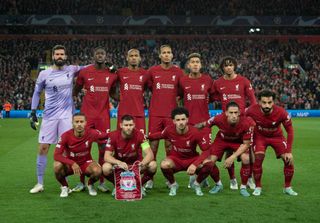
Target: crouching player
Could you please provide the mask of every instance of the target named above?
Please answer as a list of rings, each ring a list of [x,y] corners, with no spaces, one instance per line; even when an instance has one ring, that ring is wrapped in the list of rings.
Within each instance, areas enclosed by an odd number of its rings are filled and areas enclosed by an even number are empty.
[[[178,186],[173,174],[180,171],[186,171],[190,175],[198,174],[197,178],[192,186],[195,190],[196,195],[203,196],[203,192],[201,190],[200,184],[209,174],[213,166],[211,160],[207,158],[209,155],[209,144],[208,140],[203,139],[201,132],[194,127],[188,124],[189,113],[188,110],[182,107],[178,107],[172,111],[171,116],[174,125],[169,125],[161,132],[157,132],[149,135],[149,138],[153,140],[158,139],[165,139],[170,141],[172,145],[172,148],[169,154],[161,163],[161,169],[166,179],[168,180],[170,189],[169,196],[175,196]],[[203,152],[200,156],[196,150],[198,144],[200,148]]]
[[[272,146],[278,158],[282,158],[284,165],[284,176],[285,180],[283,192],[286,194],[295,196],[298,195],[291,187],[291,182],[294,173],[294,169],[292,151],[293,136],[294,134],[291,119],[285,109],[274,104],[275,97],[275,93],[268,90],[263,90],[258,95],[259,104],[250,106],[246,112],[246,115],[252,118],[256,123],[254,138],[255,161],[253,168],[254,176],[256,184],[256,188],[253,193],[253,195],[257,196],[261,195],[262,189],[261,179],[262,175],[262,164],[265,156],[265,152],[268,146]],[[287,132],[287,140],[284,136],[281,127],[281,123]]]
[[[62,134],[61,138],[56,146],[56,149],[54,155],[54,170],[56,178],[61,184],[61,192],[60,197],[67,197],[69,192],[71,191],[66,180],[66,176],[70,175],[75,174],[79,175],[84,174],[89,177],[88,183],[87,185],[88,191],[91,196],[96,196],[97,194],[96,190],[94,189],[93,185],[99,178],[102,172],[101,167],[96,161],[92,160],[91,153],[91,147],[93,142],[101,143],[105,143],[108,137],[108,133],[103,133],[97,130],[93,129],[86,129],[86,119],[85,115],[81,113],[78,113],[73,116],[72,124],[73,128]]]
[[[211,159],[214,165],[216,161],[222,158],[224,152],[231,151],[232,155],[227,158],[224,163],[224,168],[229,168],[234,162],[238,157],[240,157],[242,164],[240,172],[241,180],[240,194],[246,197],[250,196],[246,188],[247,183],[250,175],[250,171],[249,150],[252,138],[252,129],[253,131],[252,123],[249,119],[244,116],[240,116],[240,110],[239,106],[236,102],[230,101],[226,106],[226,110],[225,112],[210,119],[205,123],[201,123],[196,126],[201,127],[207,126],[212,127],[213,125],[217,126],[219,130],[214,141],[210,147]],[[223,190],[223,186],[219,176],[219,172],[218,168],[215,165],[213,169],[211,175],[216,184],[208,193],[215,194]]]
[[[113,166],[116,165],[128,171],[128,165],[132,165],[135,161],[140,161],[141,173],[143,173],[142,182],[143,186],[148,180],[152,179],[156,172],[157,166],[154,160],[154,156],[149,144],[144,135],[139,130],[135,129],[135,125],[133,116],[129,115],[125,115],[121,117],[120,129],[109,133],[109,138],[106,146],[105,157],[105,162],[102,169],[104,175],[108,180],[114,184],[113,170]],[[145,154],[144,158],[142,153]]]

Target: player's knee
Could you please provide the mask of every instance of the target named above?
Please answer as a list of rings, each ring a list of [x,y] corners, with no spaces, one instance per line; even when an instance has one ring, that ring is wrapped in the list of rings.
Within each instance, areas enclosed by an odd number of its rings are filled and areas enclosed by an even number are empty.
[[[92,175],[95,176],[100,176],[102,174],[102,170],[100,166],[98,165],[96,165],[92,167]]]
[[[56,173],[61,173],[63,169],[63,164],[61,162],[55,161],[54,164],[54,168],[53,166],[54,172],[55,173],[58,174]]]
[[[243,164],[249,164],[250,163],[249,154],[245,154],[247,153],[241,155],[241,160]]]
[[[112,165],[109,163],[104,163],[102,167],[102,172],[104,176],[109,176],[112,172]]]
[[[164,159],[161,163],[161,169],[168,169],[172,168],[171,163],[169,161],[165,160]]]
[[[156,172],[157,168],[157,163],[155,161],[151,161],[148,166],[149,171],[153,173]]]
[[[50,145],[48,144],[39,144],[39,152],[38,150],[39,155],[47,155],[49,150]]]

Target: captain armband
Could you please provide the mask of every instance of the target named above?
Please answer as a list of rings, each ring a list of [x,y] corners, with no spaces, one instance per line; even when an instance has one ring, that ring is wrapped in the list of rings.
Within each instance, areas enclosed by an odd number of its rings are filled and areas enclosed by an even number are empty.
[[[150,145],[148,141],[144,141],[141,145],[141,147],[143,151],[151,147],[150,146]]]

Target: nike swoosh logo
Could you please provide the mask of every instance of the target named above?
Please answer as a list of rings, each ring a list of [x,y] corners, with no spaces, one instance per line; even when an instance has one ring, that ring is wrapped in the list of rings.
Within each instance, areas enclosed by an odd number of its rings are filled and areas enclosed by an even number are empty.
[[[155,76],[156,79],[160,78],[160,76]]]
[[[225,89],[225,87],[220,87],[220,91],[221,90]]]
[[[128,77],[123,77],[123,79],[126,79],[130,77]]]
[[[191,86],[190,86],[186,87],[184,88],[187,89],[191,88]]]
[[[93,80],[95,78],[88,78],[89,81]]]

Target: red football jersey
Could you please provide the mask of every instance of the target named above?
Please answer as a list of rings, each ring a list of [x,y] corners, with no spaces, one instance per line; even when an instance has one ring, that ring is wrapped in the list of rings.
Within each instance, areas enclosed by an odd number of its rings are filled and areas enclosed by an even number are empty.
[[[95,129],[86,129],[84,135],[81,137],[77,137],[74,135],[74,131],[75,130],[71,129],[64,133],[63,133],[57,145],[56,144],[56,149],[54,155],[54,159],[63,163],[71,165],[75,162],[79,165],[83,164],[88,160],[92,160],[91,153],[91,147],[93,142],[101,143],[102,144],[107,142],[108,134]]]
[[[219,128],[218,134],[217,132],[216,137],[219,137],[226,141],[243,143],[242,142],[245,140],[252,140],[253,133],[251,127],[250,122],[247,117],[243,116],[240,116],[240,119],[238,123],[234,126],[230,125],[227,120],[227,116],[223,113],[224,114],[221,114],[211,118],[207,121],[207,125],[211,128],[214,124],[215,125]]]
[[[191,78],[188,76],[184,76],[180,79],[179,84],[180,89],[183,93],[184,107],[188,109],[189,113],[189,124],[193,125],[207,120],[210,118],[208,105],[210,96],[213,92],[213,81],[210,76],[202,74],[200,78]]]
[[[171,142],[172,148],[170,152],[170,156],[174,156],[180,159],[188,159],[198,156],[200,158],[193,164],[197,166],[206,158],[198,155],[200,154],[196,150],[198,144],[200,148],[203,151],[207,150],[209,146],[209,142],[203,137],[199,130],[194,127],[190,125],[188,126],[189,130],[184,134],[179,134],[177,133],[175,125],[171,125],[166,127],[163,131],[149,135],[149,139],[166,139]]]
[[[264,114],[259,105],[257,104],[258,105],[253,105],[249,107],[246,111],[246,115],[250,117],[256,122],[255,133],[266,137],[283,137],[283,133],[281,127],[281,123],[284,126],[288,134],[287,140],[288,145],[288,149],[291,150],[293,141],[293,130],[291,118],[285,109],[279,106],[275,105],[273,107],[273,111],[268,115]]]
[[[178,95],[178,83],[180,78],[184,75],[182,70],[178,67],[174,65],[168,69],[165,69],[158,65],[150,68],[148,72],[149,78],[148,86],[152,91],[152,95],[150,103],[149,112],[150,116],[166,117],[170,117],[171,111],[177,107],[176,98]]]
[[[127,68],[122,68],[117,71],[120,84],[120,100],[118,110],[118,114],[120,117],[126,114],[129,114],[133,116],[139,116],[144,117],[144,91],[148,80],[147,71],[142,68],[136,71],[133,71]]]
[[[86,116],[92,118],[105,117],[109,117],[109,94],[110,90],[117,81],[117,74],[110,73],[108,69],[102,70],[98,70],[92,65],[87,67],[80,71],[78,78],[76,83],[83,86],[87,91],[83,99],[81,110]]]
[[[114,153],[114,157],[117,159],[127,163],[128,164],[133,164],[135,161],[140,160],[140,161],[143,159],[142,152],[141,144],[145,141],[145,136],[139,131],[135,129],[134,128],[132,137],[129,139],[124,139],[121,134],[121,130],[117,130],[109,133],[109,137],[108,141],[106,145],[106,151],[110,151]]]
[[[231,80],[226,80],[223,76],[216,80],[213,84],[213,88],[215,96],[215,99],[221,101],[222,105],[222,110],[225,111],[227,103],[231,101],[234,101],[239,105],[241,113],[244,113],[246,106],[246,102],[247,98],[250,102],[250,105],[257,104],[256,99],[254,94],[254,90],[251,85],[249,80],[241,75],[237,74],[237,77]]]

